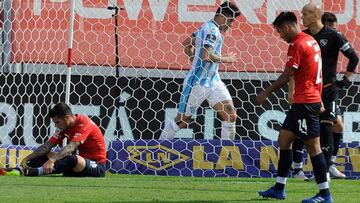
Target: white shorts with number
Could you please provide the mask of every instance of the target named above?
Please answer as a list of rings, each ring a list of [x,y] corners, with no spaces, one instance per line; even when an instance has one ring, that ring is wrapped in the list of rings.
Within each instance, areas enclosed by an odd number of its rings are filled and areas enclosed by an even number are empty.
[[[223,82],[221,81],[211,87],[207,87],[201,86],[197,84],[192,87],[188,85],[184,85],[183,89],[179,104],[179,113],[181,114],[185,114],[186,116],[190,116],[194,114],[199,106],[206,100],[212,108],[216,103],[221,102],[227,100],[232,100],[231,96],[227,88]]]

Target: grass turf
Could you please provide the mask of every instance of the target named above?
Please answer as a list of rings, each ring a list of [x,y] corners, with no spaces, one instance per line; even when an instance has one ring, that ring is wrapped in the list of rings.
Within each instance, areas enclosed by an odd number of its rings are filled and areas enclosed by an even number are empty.
[[[305,182],[300,180],[288,179],[287,190],[287,197],[285,201],[267,200],[260,198],[257,192],[262,189],[266,189],[272,185],[275,181],[274,179],[256,178],[204,178],[182,177],[143,176],[139,175],[114,175],[110,174],[105,178],[66,178],[59,176],[37,177],[14,177],[0,176],[0,202],[53,202],[121,202],[144,203],[154,202],[161,203],[169,202],[178,203],[189,203],[198,202],[202,203],[258,202],[301,202],[302,199],[312,196],[317,192],[317,185],[313,182]],[[331,185],[331,189],[335,202],[358,202],[357,197],[360,186],[359,181],[355,180],[332,180]]]

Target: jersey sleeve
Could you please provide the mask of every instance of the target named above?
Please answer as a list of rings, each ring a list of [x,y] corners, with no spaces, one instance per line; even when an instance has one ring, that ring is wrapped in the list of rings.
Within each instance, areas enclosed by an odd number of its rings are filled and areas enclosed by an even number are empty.
[[[349,62],[347,67],[346,70],[350,72],[354,72],[359,61],[359,59],[356,52],[344,35],[341,32],[337,31],[337,34],[338,44],[343,55],[349,59]]]
[[[352,48],[351,45],[346,38],[341,32],[337,31],[336,32],[336,36],[337,42],[341,52],[345,52],[350,49]]]
[[[51,144],[55,145],[59,144],[63,141],[64,137],[61,132],[60,130],[55,130],[55,131],[52,136],[51,136],[49,140]]]
[[[73,136],[72,137],[69,141],[69,142],[74,141],[72,142],[77,142],[84,143],[85,141],[88,137],[92,131],[93,128],[95,124],[90,120],[89,121],[83,122],[79,122],[75,128],[73,132]]]
[[[286,66],[284,67],[289,68],[293,68],[298,69],[299,66],[301,61],[302,56],[304,51],[302,46],[299,44],[295,43],[295,44],[290,45],[288,50]]]

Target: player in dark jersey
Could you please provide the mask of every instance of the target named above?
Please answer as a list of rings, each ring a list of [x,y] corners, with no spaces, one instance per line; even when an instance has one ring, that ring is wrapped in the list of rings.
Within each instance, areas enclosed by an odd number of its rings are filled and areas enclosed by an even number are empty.
[[[302,17],[304,26],[309,28],[303,31],[313,36],[317,41],[321,47],[323,74],[323,87],[322,100],[324,104],[325,110],[320,116],[321,139],[321,145],[327,164],[327,172],[332,164],[331,158],[334,150],[334,137],[332,131],[332,127],[337,118],[336,113],[336,107],[339,88],[347,88],[351,84],[350,80],[357,65],[359,60],[357,54],[348,41],[341,33],[327,26],[324,26],[321,20],[323,13],[322,5],[314,3],[310,3],[305,5],[302,11],[303,17]],[[293,145],[294,167],[295,165],[294,177],[295,177],[302,172],[302,160],[303,156],[302,151],[303,144],[300,140],[296,140]],[[338,56],[340,51],[349,59],[347,68],[343,78],[340,82],[336,80],[336,72]],[[331,177],[329,173],[327,177]]]
[[[285,186],[288,174],[290,170],[292,161],[292,155],[291,146],[294,140],[298,137],[303,141],[310,155],[313,166],[316,179],[320,192],[313,197],[304,200],[301,202],[333,202],[326,177],[326,163],[320,147],[320,130],[319,115],[321,108],[322,74],[321,69],[321,59],[320,48],[318,44],[310,35],[303,33],[297,23],[297,19],[294,13],[290,12],[281,12],[274,21],[273,24],[282,39],[289,43],[288,58],[284,71],[274,83],[258,94],[255,101],[259,104],[262,104],[266,98],[274,92],[282,87],[293,77],[295,85],[294,101],[289,111],[281,128],[278,140],[280,155],[278,165],[276,184],[268,190],[260,191],[259,195],[265,198],[286,199]]]
[[[338,170],[335,165],[335,161],[338,153],[339,148],[343,140],[343,125],[341,109],[340,108],[338,102],[336,106],[336,115],[337,117],[332,129],[334,137],[334,150],[331,159],[332,164],[329,168],[330,176],[336,178],[346,178],[346,175]],[[334,29],[337,29],[337,19],[336,15],[330,12],[324,12],[321,19],[323,24]]]
[[[104,177],[106,169],[106,149],[104,137],[98,126],[88,117],[84,115],[77,115],[73,114],[69,106],[64,103],[59,103],[52,108],[49,112],[49,116],[54,123],[56,128],[58,129],[50,139],[40,146],[32,153],[24,158],[21,163],[24,176],[37,176],[51,174],[61,173],[65,176],[84,177]],[[51,149],[62,142],[65,137],[69,143],[58,152],[52,152]],[[78,154],[74,153],[78,150]]]

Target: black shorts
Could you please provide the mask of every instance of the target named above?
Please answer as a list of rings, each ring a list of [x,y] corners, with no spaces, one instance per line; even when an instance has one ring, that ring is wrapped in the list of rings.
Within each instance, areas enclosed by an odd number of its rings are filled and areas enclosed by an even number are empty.
[[[285,130],[292,131],[299,139],[306,140],[312,138],[319,137],[320,133],[320,128],[319,115],[321,104],[319,103],[312,103],[310,104],[293,104],[287,115],[281,128]]]
[[[84,158],[86,163],[85,169],[81,172],[78,172],[78,173],[71,170],[63,173],[63,176],[72,177],[105,177],[106,168],[106,164],[105,163],[101,164],[91,160],[87,159]]]
[[[324,105],[325,111],[320,114],[320,120],[323,120],[336,121],[337,116],[336,112],[336,108],[338,99],[338,91],[339,91],[337,87],[333,85],[331,85],[329,86],[324,88],[322,94],[322,100]]]

